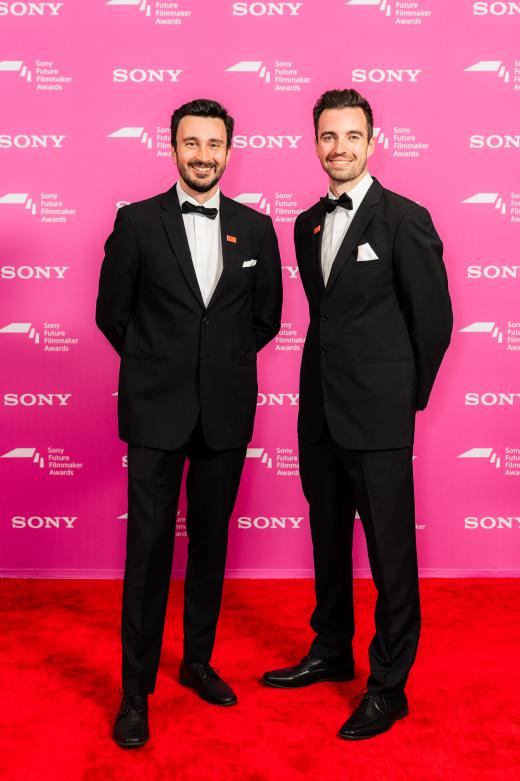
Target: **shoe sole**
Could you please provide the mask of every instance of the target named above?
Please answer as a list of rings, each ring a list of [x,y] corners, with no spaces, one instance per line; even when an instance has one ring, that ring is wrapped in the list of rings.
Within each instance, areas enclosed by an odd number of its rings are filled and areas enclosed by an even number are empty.
[[[383,734],[391,729],[395,722],[404,718],[409,714],[409,710],[407,708],[397,716],[394,722],[384,730],[373,734],[365,735],[359,735],[353,736],[345,735],[338,731],[338,737],[344,740],[348,740],[352,741],[368,739],[376,737],[381,734]]]
[[[213,700],[203,696],[198,690],[185,679],[179,677],[179,683],[188,688],[196,692],[199,697],[204,701],[214,705],[226,707],[231,706],[237,704],[237,698],[231,701],[227,702],[221,702]]]
[[[314,680],[296,684],[287,684],[272,682],[264,678],[260,679],[261,683],[267,687],[285,689],[295,689],[302,688],[319,683],[328,682],[345,682],[354,680],[355,676],[349,676],[334,676],[319,678]]]
[[[143,741],[130,743],[119,742],[116,738],[113,738],[114,742],[120,747],[126,749],[140,748],[146,745],[149,740],[149,737]]]

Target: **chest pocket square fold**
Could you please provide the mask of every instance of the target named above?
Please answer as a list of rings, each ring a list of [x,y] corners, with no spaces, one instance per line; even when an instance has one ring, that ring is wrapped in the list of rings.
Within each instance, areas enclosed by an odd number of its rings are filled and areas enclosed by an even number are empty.
[[[244,261],[242,265],[243,268],[252,267],[256,265],[257,264],[257,260],[255,259],[249,259],[251,260]]]
[[[357,261],[362,261],[379,260],[379,258],[371,247],[369,243],[364,243],[366,244],[359,245],[357,249]]]

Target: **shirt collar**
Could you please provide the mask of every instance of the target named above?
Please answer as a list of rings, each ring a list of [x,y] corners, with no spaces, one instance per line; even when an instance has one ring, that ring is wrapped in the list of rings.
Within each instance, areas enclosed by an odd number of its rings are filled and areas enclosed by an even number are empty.
[[[176,189],[180,205],[182,206],[183,202],[188,201],[196,205],[201,205],[194,198],[184,191],[178,180],[176,184]],[[202,205],[206,208],[219,208],[220,204],[220,190],[221,189],[217,188],[217,192],[208,200]]]
[[[368,172],[365,175],[355,187],[347,193],[353,201],[353,211],[356,211],[371,185],[374,180]],[[328,197],[337,201],[337,196],[334,195],[329,186]]]

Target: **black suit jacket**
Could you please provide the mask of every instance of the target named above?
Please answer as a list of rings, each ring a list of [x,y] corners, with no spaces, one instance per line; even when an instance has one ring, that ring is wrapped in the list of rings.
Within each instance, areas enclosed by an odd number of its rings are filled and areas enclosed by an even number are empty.
[[[299,215],[295,224],[295,242],[298,266],[309,305],[310,322],[302,358],[300,385],[299,434],[313,442],[319,439],[326,418],[332,436],[342,447],[352,449],[387,449],[409,446],[413,442],[415,410],[425,408],[444,353],[450,341],[452,314],[441,243],[427,210],[412,201],[386,190],[375,178],[353,219],[335,259],[325,288],[321,268],[321,237],[325,215],[319,202]],[[357,261],[357,248],[368,242],[379,259],[366,261]]]
[[[200,411],[204,434],[210,447],[219,450],[245,445],[251,438],[257,399],[256,355],[279,331],[282,299],[281,267],[277,241],[271,219],[222,195],[219,199],[223,257],[223,271],[207,308],[202,299],[190,253],[177,193],[175,187],[167,192],[119,209],[113,231],[107,240],[100,278],[96,312],[96,323],[121,357],[118,403],[119,435],[125,441],[144,446],[175,450],[184,443],[192,431]],[[255,265],[244,266],[244,261],[257,260]]]

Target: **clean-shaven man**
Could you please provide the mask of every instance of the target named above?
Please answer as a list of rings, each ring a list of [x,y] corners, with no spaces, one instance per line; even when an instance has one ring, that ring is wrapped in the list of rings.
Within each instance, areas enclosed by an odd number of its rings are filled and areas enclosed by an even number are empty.
[[[155,690],[172,564],[177,507],[184,464],[189,461],[186,483],[188,550],[184,605],[184,648],[179,680],[209,702],[218,705],[236,704],[235,694],[210,665],[224,579],[229,521],[236,498],[248,443],[252,434],[257,398],[256,355],[279,331],[282,299],[281,266],[277,241],[271,219],[224,196],[217,187],[230,156],[234,121],[219,103],[200,98],[175,109],[171,121],[172,157],[180,176],[170,191],[119,209],[113,231],[106,242],[97,302],[96,323],[121,357],[118,403],[119,435],[128,445],[128,520],[122,618],[122,662],[123,696],[112,737],[122,747],[144,746],[149,737],[147,695]]]
[[[373,116],[368,102],[353,89],[325,91],[313,111],[318,159],[329,178],[329,195],[298,216],[294,229],[297,260],[310,311],[310,323],[303,354],[300,379],[299,442],[301,481],[309,505],[315,569],[316,606],[310,622],[316,634],[308,655],[296,666],[264,673],[263,681],[270,686],[291,688],[329,680],[349,680],[354,677],[353,638],[352,540],[355,512],[360,511],[372,573],[378,594],[375,612],[376,632],[369,649],[370,673],[366,694],[338,734],[351,741],[375,736],[409,713],[404,687],[417,650],[420,622],[412,466],[415,412],[425,408],[452,330],[452,315],[441,243],[427,209],[386,189],[367,172],[367,161],[374,152]]]

